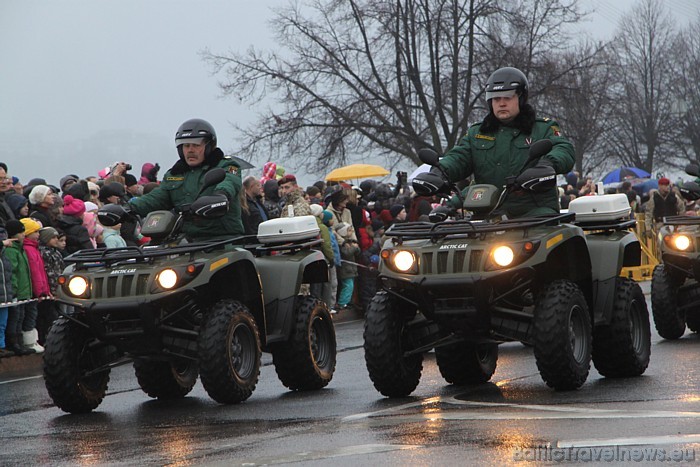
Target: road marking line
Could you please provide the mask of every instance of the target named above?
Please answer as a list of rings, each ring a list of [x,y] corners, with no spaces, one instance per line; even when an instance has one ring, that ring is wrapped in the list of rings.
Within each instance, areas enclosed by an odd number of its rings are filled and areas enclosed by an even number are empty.
[[[43,375],[37,375],[39,376],[35,376],[22,378],[0,382],[0,385],[30,380],[36,379],[43,378]]]
[[[622,419],[649,418],[700,418],[700,412],[678,411],[636,411],[613,409],[600,409],[572,406],[559,406],[505,403],[465,401],[450,397],[444,399],[440,397],[430,398],[377,411],[355,414],[342,418],[341,422],[351,422],[386,415],[395,416],[404,418],[409,417],[415,420],[425,419],[468,420],[549,419],[603,419],[618,418]],[[403,410],[435,404],[440,402],[453,405],[483,408],[515,409],[516,410],[491,413],[477,413],[469,411],[454,411],[432,412],[428,414],[399,415]]]
[[[594,439],[570,440],[561,440],[557,442],[557,448],[564,448],[594,447],[636,445],[686,444],[695,443],[700,443],[700,434],[690,434],[686,435],[671,435],[647,436],[624,438]]]

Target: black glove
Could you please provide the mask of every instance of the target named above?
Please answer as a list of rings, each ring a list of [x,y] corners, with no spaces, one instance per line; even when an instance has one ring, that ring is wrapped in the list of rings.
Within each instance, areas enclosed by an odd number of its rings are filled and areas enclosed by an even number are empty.
[[[534,167],[529,168],[523,171],[515,180],[516,184],[523,189],[539,193],[548,191],[549,190],[556,186],[556,173],[554,168],[552,162],[545,158],[541,158]]]
[[[438,169],[433,168],[430,172],[419,173],[413,180],[412,183],[413,188],[418,195],[423,196],[429,196],[440,193],[445,194],[450,194],[450,185],[443,177]],[[438,173],[433,172],[434,169],[438,171]]]

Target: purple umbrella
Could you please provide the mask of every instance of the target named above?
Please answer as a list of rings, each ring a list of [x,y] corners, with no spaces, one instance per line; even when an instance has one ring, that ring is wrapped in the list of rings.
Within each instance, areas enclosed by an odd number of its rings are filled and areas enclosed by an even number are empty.
[[[645,170],[634,167],[620,167],[610,172],[604,176],[602,180],[604,184],[608,184],[613,183],[620,182],[628,178],[647,178],[651,176],[651,174]]]

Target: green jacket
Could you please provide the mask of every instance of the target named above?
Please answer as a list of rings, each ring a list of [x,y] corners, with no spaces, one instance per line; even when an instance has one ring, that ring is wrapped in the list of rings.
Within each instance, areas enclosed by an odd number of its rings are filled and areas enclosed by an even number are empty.
[[[15,295],[18,300],[24,300],[32,298],[32,290],[31,275],[26,254],[23,248],[22,242],[16,241],[2,251],[4,255],[8,258],[12,266],[12,285]]]
[[[320,236],[323,241],[321,245],[321,250],[326,260],[330,265],[334,264],[334,255],[331,243],[330,235],[329,230],[322,222],[320,218],[315,216],[320,232]]]
[[[192,169],[181,159],[166,173],[160,186],[151,192],[138,198],[133,198],[129,202],[137,213],[143,216],[155,210],[169,210],[195,201],[195,197],[202,185],[205,173],[210,169],[216,167],[224,168],[227,173],[224,181],[212,187],[207,188],[200,196],[211,195],[215,193],[225,194],[229,202],[229,211],[221,218],[211,219],[193,218],[185,223],[183,230],[187,237],[197,239],[214,237],[244,235],[244,229],[241,219],[241,212],[239,196],[242,185],[240,167],[237,162],[222,153],[217,147],[212,153],[208,155],[203,164]]]
[[[508,176],[518,175],[528,159],[528,151],[530,144],[541,139],[550,139],[554,144],[553,149],[543,157],[551,161],[557,174],[564,174],[572,170],[575,160],[574,146],[562,135],[557,122],[547,118],[535,118],[530,135],[518,128],[502,125],[492,131],[486,132],[481,131],[484,122],[473,125],[457,146],[450,149],[440,161],[440,165],[444,168],[452,182],[462,180],[473,174],[475,184],[492,184],[499,188],[504,187]],[[520,191],[511,193],[504,203],[503,208],[510,217],[532,216],[559,212],[558,194],[556,187],[546,193],[535,193],[528,191]],[[536,162],[529,164],[533,167]]]

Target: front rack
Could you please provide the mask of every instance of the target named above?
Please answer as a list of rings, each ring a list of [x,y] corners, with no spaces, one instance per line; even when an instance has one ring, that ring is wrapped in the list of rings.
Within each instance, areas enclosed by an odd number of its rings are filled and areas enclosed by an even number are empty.
[[[527,230],[535,227],[559,224],[574,221],[575,213],[566,213],[557,215],[527,218],[510,219],[497,222],[458,220],[437,223],[421,222],[414,222],[395,224],[386,231],[385,235],[402,239],[422,239],[427,238],[434,239],[438,238],[468,236],[491,232],[521,229]]]
[[[663,225],[696,225],[700,224],[700,216],[689,216],[679,215],[677,216],[669,216],[663,218]]]

